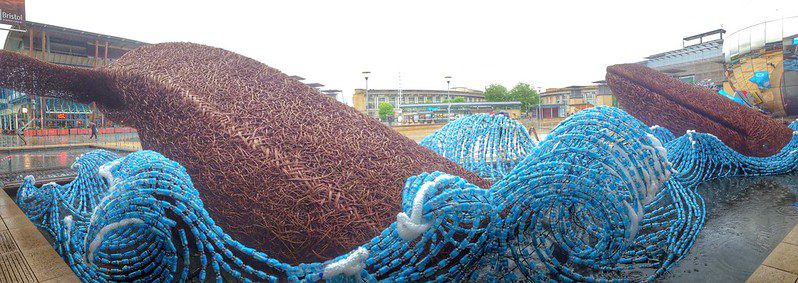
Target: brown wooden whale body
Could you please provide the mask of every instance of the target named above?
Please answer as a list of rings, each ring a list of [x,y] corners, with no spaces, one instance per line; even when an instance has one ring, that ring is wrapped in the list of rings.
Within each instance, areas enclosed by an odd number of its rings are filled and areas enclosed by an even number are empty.
[[[668,75],[654,70],[640,64],[621,64],[607,67],[606,80],[623,109],[649,126],[659,125],[667,128],[679,137],[689,130],[713,134],[730,147],[744,155],[761,157],[773,155],[781,150],[792,138],[792,130],[785,125],[755,110],[740,105],[704,87],[688,84]]]
[[[164,43],[144,47],[131,51],[108,66],[93,70],[57,66],[4,50],[0,55],[0,85],[33,94],[65,98],[86,103],[94,101],[110,120],[137,128],[144,149],[155,150],[186,167],[209,213],[216,223],[235,239],[250,247],[290,263],[326,260],[349,251],[375,236],[392,222],[400,211],[401,191],[406,178],[427,171],[441,171],[461,176],[486,189],[490,183],[374,120],[259,62],[225,50],[191,43]]]

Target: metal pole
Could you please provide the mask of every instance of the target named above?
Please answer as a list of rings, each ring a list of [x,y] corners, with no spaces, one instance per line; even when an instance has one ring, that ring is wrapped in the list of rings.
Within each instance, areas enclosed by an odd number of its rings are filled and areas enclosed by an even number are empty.
[[[541,103],[542,105],[541,89],[542,88],[538,87],[538,96],[539,96],[537,108],[538,108],[537,115],[538,125],[538,129],[542,129],[542,112]]]
[[[452,77],[450,76],[445,76],[444,78],[446,79],[447,85],[447,101],[448,99],[447,106],[447,117],[446,122],[451,121],[451,106],[450,87],[450,81]]]
[[[107,41],[105,43],[104,54],[104,58],[103,62],[105,66],[106,65],[108,64],[108,54],[109,42]]]
[[[99,41],[97,40],[96,39],[94,45],[95,49],[94,58],[93,67],[97,67],[98,63],[99,49]]]
[[[362,74],[364,75],[366,86],[365,92],[364,107],[365,112],[367,116],[371,116],[368,107],[369,97],[368,78],[370,74],[370,71],[363,71]]]
[[[34,42],[33,31],[28,31],[29,37],[29,54],[27,54],[31,57],[33,57],[33,46]]]
[[[537,109],[537,115],[538,125],[538,129],[541,129],[541,122],[542,124],[541,115],[542,115],[541,108],[541,102],[539,101]]]
[[[450,121],[451,119],[451,106],[450,87],[450,82],[451,81],[447,80],[447,98],[448,102],[447,109],[447,121]]]
[[[397,119],[401,117],[401,123],[399,124],[404,124],[404,114],[401,107],[403,101],[403,97],[401,79],[401,72],[399,72],[398,85],[398,96],[397,107],[396,107],[400,113],[399,117],[397,117],[396,121],[399,122],[400,119]]]
[[[28,32],[28,30],[17,29],[13,28],[8,28],[0,27],[0,30],[12,31],[17,32]]]

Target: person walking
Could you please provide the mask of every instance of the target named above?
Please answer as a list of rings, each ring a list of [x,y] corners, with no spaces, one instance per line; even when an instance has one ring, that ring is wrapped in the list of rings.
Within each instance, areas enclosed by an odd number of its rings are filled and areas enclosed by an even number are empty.
[[[91,132],[90,140],[92,138],[96,138],[94,139],[98,140],[98,135],[97,137],[98,131],[96,123],[92,122],[90,122]]]
[[[31,119],[29,122],[17,128],[16,133],[17,135],[22,141],[25,146],[27,145],[27,143],[24,136],[24,132],[25,130],[35,119]]]

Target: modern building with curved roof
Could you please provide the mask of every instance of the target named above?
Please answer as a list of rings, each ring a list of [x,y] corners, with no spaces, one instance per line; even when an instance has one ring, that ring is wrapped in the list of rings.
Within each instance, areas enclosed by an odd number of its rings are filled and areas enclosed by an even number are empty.
[[[755,105],[776,117],[798,115],[798,16],[786,18],[759,23],[739,30],[727,35],[723,43],[723,51],[726,68],[727,81],[724,85],[724,89],[727,93],[736,95],[742,98],[751,105]]]

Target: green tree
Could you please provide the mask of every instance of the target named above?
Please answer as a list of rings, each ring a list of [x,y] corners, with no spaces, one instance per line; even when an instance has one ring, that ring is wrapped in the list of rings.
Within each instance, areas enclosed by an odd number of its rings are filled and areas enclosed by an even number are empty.
[[[526,113],[531,108],[539,103],[540,100],[539,95],[529,84],[518,82],[509,92],[510,101],[517,101],[522,103],[522,108]]]
[[[381,102],[379,105],[378,109],[378,113],[380,118],[380,120],[384,121],[387,120],[387,116],[392,116],[394,112],[394,108],[390,103],[386,102]]]
[[[485,99],[490,102],[494,102],[509,101],[509,93],[506,87],[499,84],[492,84],[487,87],[484,93]]]
[[[445,99],[441,102],[446,103],[459,103],[466,102],[464,97],[457,97],[455,98],[449,99]]]

